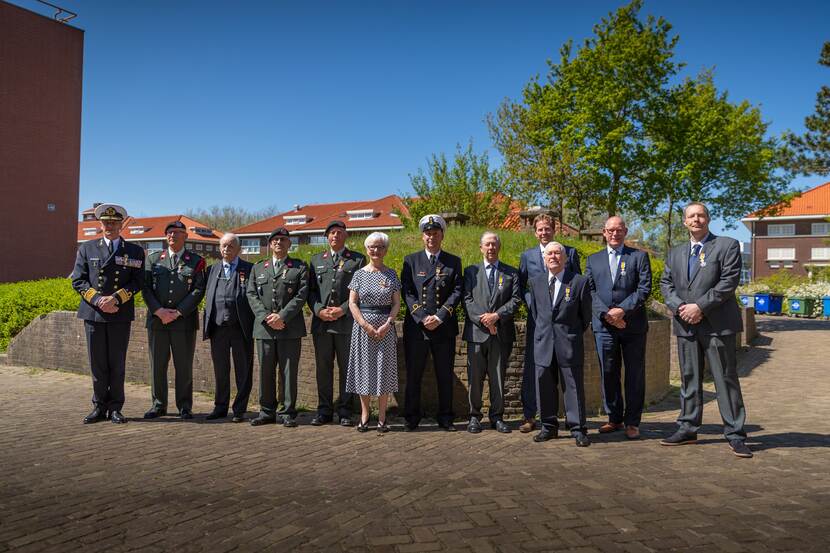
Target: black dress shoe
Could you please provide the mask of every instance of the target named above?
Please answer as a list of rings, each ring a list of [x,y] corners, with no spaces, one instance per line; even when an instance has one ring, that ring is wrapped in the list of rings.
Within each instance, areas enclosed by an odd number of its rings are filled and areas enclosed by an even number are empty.
[[[166,416],[167,412],[163,409],[159,409],[154,407],[144,413],[143,418],[148,419],[153,419],[159,417]]]
[[[298,426],[298,424],[295,418],[286,415],[286,416],[283,417],[283,426],[286,428],[293,428]]]
[[[232,420],[233,423],[240,423],[245,421],[245,419],[244,414],[234,414]]]
[[[340,417],[339,424],[343,427],[351,427],[353,426],[353,422],[350,417]]]
[[[575,443],[577,447],[587,447],[591,444],[590,440],[586,434],[581,432],[574,433]]]
[[[553,429],[543,426],[541,430],[533,438],[534,442],[544,442],[558,437],[558,430],[554,428]]]
[[[413,432],[417,430],[418,428],[418,424],[408,422],[404,424],[404,431],[407,432]]]
[[[671,436],[660,441],[660,444],[666,446],[675,446],[680,445],[693,444],[697,442],[697,433],[690,433],[684,430],[679,429]]]
[[[469,422],[467,426],[467,431],[470,433],[481,433],[482,429],[479,419],[476,417],[471,417]]]
[[[327,424],[331,422],[331,419],[324,417],[320,415],[316,415],[311,421],[310,424],[313,426],[321,426]]]
[[[221,419],[227,417],[227,412],[223,412],[214,410],[209,414],[206,416],[206,420],[212,420]]]
[[[193,419],[193,415],[191,411],[190,410],[185,408],[180,411],[180,418],[183,420],[188,420]]]
[[[83,418],[83,424],[90,424],[102,421],[107,419],[107,415],[106,411],[96,406],[88,415]]]
[[[455,426],[451,423],[446,423],[448,424],[439,424],[439,428],[440,428],[447,432],[456,432],[457,430]]]
[[[127,423],[127,420],[120,411],[116,410],[110,413],[110,419],[112,423],[117,424],[123,424]]]
[[[746,444],[744,440],[738,439],[734,439],[729,441],[730,447],[734,455],[738,457],[745,458],[749,458],[753,457],[753,453]]]
[[[503,421],[500,419],[496,421],[495,426],[496,430],[500,433],[511,433],[512,431],[510,427]]]
[[[276,418],[260,415],[259,416],[251,420],[250,423],[253,426],[258,426],[270,424],[276,424]]]

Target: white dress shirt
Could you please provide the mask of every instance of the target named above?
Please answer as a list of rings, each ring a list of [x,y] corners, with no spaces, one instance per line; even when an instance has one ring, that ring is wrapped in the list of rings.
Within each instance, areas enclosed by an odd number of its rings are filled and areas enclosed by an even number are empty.
[[[551,281],[555,279],[554,290],[552,301],[552,305],[555,305],[560,292],[563,277],[564,273],[564,269],[559,272],[555,274],[548,272],[548,283],[550,287]]]

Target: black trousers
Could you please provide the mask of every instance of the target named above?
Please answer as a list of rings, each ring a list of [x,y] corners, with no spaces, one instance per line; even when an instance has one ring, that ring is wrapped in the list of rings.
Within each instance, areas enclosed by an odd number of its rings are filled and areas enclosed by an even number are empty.
[[[125,400],[124,391],[126,357],[130,336],[131,322],[102,322],[84,321],[84,325],[93,384],[93,394],[92,401],[95,406],[106,411],[121,411]]]
[[[171,353],[175,370],[175,403],[180,412],[184,409],[192,410],[193,396],[193,389],[192,368],[195,351],[196,339],[196,330],[181,330],[149,329],[148,334],[148,342],[152,374],[151,383],[151,395],[153,408],[166,410],[168,406],[168,369]]]
[[[253,339],[246,338],[238,324],[224,326],[212,326],[210,338],[211,355],[213,364],[216,388],[215,393],[215,411],[226,414],[229,408],[231,387],[230,381],[231,357],[233,362],[237,393],[232,408],[234,415],[241,416],[246,412],[252,386],[253,352]]]
[[[256,339],[256,343],[260,366],[260,410],[262,416],[272,418],[279,414],[294,418],[297,414],[296,404],[298,388],[298,367],[301,351],[301,338],[280,340],[272,339]],[[277,411],[277,381],[278,377],[284,394],[283,408]],[[276,374],[279,367],[279,376]]]
[[[453,370],[455,350],[455,337],[443,340],[425,340],[419,333],[404,335],[404,345],[406,365],[406,382],[404,415],[408,424],[417,426],[423,416],[421,404],[421,385],[428,354],[432,354],[438,388],[439,408],[436,418],[440,425],[447,425],[452,424],[454,417],[452,405],[453,395]]]
[[[470,408],[470,417],[482,418],[482,399],[485,376],[489,384],[489,397],[490,405],[488,415],[491,422],[502,419],[504,411],[504,378],[509,357],[512,350],[512,343],[501,342],[496,336],[492,336],[482,343],[467,342],[468,397]]]
[[[565,409],[566,428],[573,433],[580,432],[587,432],[585,409],[583,366],[567,367],[560,367],[554,355],[550,366],[536,365],[537,385],[537,402],[539,406],[541,423],[547,428],[558,428],[558,422],[557,418],[559,407],[558,388],[559,380],[561,379]]]
[[[313,333],[313,340],[315,351],[317,390],[318,394],[318,415],[325,419],[332,420],[335,407],[340,418],[351,418],[354,405],[354,394],[344,392],[345,388],[351,336],[346,334],[337,334],[325,332]],[[333,389],[333,380],[335,357],[337,362],[339,379],[338,388],[338,396],[335,404]]]
[[[611,422],[616,424],[623,423],[628,426],[639,426],[644,406],[645,392],[645,373],[646,333],[631,334],[603,332],[595,332],[594,337],[600,365],[604,408]],[[621,382],[623,362],[625,367],[624,382],[624,397]]]

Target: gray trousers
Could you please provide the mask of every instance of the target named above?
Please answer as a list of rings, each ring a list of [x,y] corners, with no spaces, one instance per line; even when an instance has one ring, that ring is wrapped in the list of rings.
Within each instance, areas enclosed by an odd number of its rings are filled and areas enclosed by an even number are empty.
[[[467,342],[467,351],[468,396],[470,408],[470,417],[482,418],[482,395],[485,376],[488,380],[490,404],[488,415],[491,422],[502,419],[504,411],[504,376],[512,347],[512,343],[503,343],[494,335],[482,343]]]
[[[332,420],[335,407],[340,418],[351,418],[353,409],[354,395],[345,392],[345,388],[351,335],[323,332],[313,333],[313,340],[315,351],[317,389],[318,393],[318,415],[328,420]],[[339,382],[337,398],[335,403],[333,388],[333,380],[335,357],[338,365]]]
[[[703,412],[703,386],[704,364],[708,364],[715,383],[718,405],[724,425],[724,434],[727,439],[746,439],[746,433],[744,429],[745,411],[736,365],[736,336],[732,334],[719,336],[677,336],[678,354],[681,373],[681,408],[678,423],[682,430],[695,434],[701,425]]]
[[[175,371],[175,403],[180,412],[183,409],[192,410],[193,395],[192,369],[196,340],[197,330],[181,330],[149,329],[148,334],[148,346],[152,373],[151,384],[151,391],[152,405],[154,409],[166,410],[168,405],[168,385],[167,378],[169,361],[172,354]]]
[[[279,414],[294,418],[297,414],[297,407],[298,367],[301,350],[301,338],[280,340],[272,339],[256,339],[257,352],[260,364],[260,403],[262,416],[272,418]],[[284,407],[277,413],[277,379],[279,377]],[[276,375],[279,367],[279,376]]]
[[[537,388],[537,397],[542,425],[549,429],[558,429],[558,421],[557,417],[559,409],[558,385],[561,379],[563,393],[566,428],[573,434],[587,432],[584,389],[583,366],[563,367],[559,366],[554,353],[550,366],[536,364]]]

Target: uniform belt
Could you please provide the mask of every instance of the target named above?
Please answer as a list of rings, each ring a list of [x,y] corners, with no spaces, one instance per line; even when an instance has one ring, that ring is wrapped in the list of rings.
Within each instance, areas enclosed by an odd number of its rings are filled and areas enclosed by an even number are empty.
[[[360,305],[360,312],[383,314],[390,314],[392,305],[374,305],[366,306]]]

